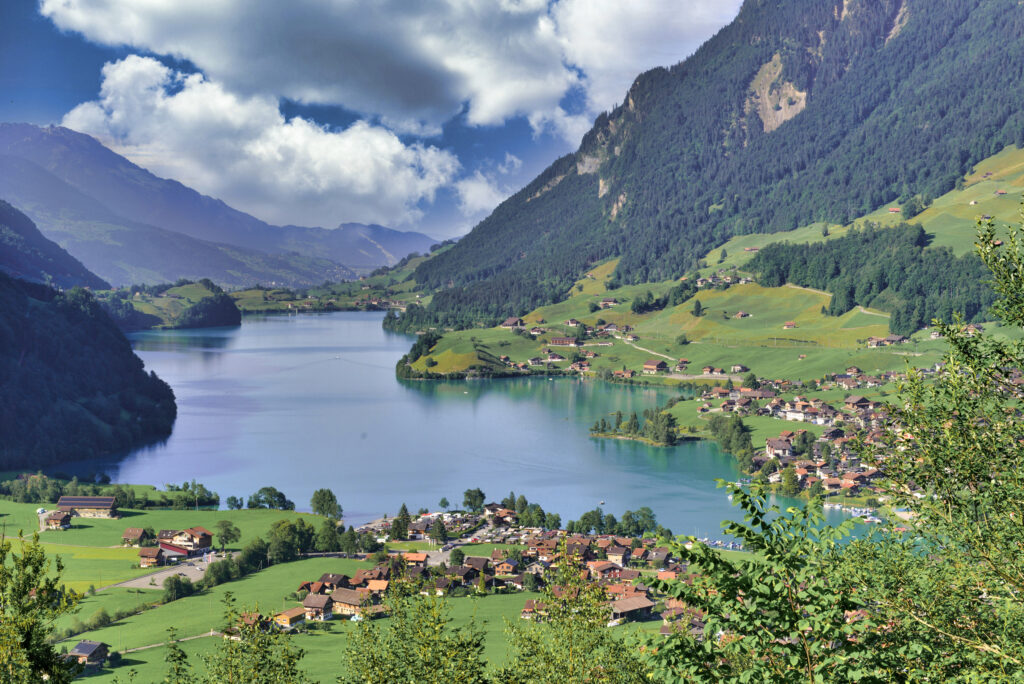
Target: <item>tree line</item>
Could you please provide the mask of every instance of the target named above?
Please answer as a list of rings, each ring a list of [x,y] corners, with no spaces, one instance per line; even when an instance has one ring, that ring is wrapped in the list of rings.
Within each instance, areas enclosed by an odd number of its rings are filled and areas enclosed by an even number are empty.
[[[956,258],[949,248],[928,248],[929,237],[920,226],[903,224],[894,228],[882,228],[872,223],[823,243],[802,244],[776,243],[761,249],[747,267],[758,274],[759,283],[768,287],[777,287],[789,282],[834,293],[826,312],[837,317],[858,306],[867,306],[892,312],[888,327],[894,334],[909,335],[931,323],[932,319],[951,320],[954,312],[959,312],[969,321],[982,321],[995,296],[986,283],[986,270],[980,259],[973,253]]]

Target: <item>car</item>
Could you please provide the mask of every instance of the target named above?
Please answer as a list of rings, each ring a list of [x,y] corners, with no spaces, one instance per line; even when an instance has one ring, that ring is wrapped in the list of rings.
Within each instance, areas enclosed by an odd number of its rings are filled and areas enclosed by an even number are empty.
[[[47,509],[40,507],[42,508],[37,509],[36,513],[39,515],[45,514],[47,511]]]

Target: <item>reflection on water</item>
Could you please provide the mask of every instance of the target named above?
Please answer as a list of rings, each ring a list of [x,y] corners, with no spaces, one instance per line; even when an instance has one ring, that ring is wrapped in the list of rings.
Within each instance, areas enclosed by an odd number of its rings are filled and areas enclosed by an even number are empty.
[[[689,442],[673,448],[654,448],[636,442],[590,439],[588,429],[598,417],[619,411],[638,413],[662,403],[674,393],[661,389],[613,386],[595,381],[533,378],[450,382],[397,381],[393,365],[409,349],[411,337],[383,332],[380,314],[344,313],[245,319],[240,329],[148,332],[131,336],[144,363],[171,384],[179,401],[179,418],[168,442],[135,451],[118,463],[86,464],[83,468],[103,467],[116,481],[161,484],[195,478],[225,496],[246,496],[264,485],[276,486],[306,510],[313,490],[325,486],[334,489],[351,523],[393,512],[404,502],[412,508],[435,508],[442,496],[457,504],[467,488],[481,487],[491,499],[500,499],[512,489],[569,521],[605,500],[605,510],[619,516],[624,510],[650,506],[663,524],[678,532],[720,536],[719,521],[736,513],[714,479],[738,477],[732,459],[707,442]]]

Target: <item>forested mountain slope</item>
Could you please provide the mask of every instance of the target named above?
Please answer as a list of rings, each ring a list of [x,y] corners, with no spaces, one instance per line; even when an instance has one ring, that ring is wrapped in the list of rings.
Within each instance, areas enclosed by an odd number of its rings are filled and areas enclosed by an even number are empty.
[[[97,288],[110,287],[107,283],[91,272],[80,262],[55,243],[45,237],[28,217],[5,201],[0,200],[0,271],[33,282],[50,284],[63,288],[82,286]]]
[[[169,436],[177,413],[173,392],[163,380],[144,370],[142,361],[133,353],[130,343],[88,292],[78,287],[61,294],[47,287],[13,279],[0,272],[0,436],[0,469],[31,468],[115,453]]]
[[[816,221],[844,224],[885,204],[919,196],[924,202],[951,189],[974,164],[1010,144],[1024,145],[1024,112],[1019,85],[1024,75],[1024,6],[1014,0],[747,0],[736,19],[683,63],[646,72],[635,81],[621,106],[599,117],[576,153],[562,157],[526,187],[501,205],[450,251],[421,265],[413,277],[427,288],[440,288],[424,318],[446,326],[490,322],[560,298],[589,263],[618,255],[617,280],[639,283],[680,276],[710,249],[734,235],[787,230]]]

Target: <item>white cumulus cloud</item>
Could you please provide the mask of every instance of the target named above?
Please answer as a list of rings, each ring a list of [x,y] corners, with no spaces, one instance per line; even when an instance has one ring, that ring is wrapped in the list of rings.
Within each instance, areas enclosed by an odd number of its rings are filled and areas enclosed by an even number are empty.
[[[149,57],[131,56],[105,66],[99,100],[81,104],[65,116],[63,125],[94,136],[158,175],[174,178],[272,222],[332,226],[342,221],[362,221],[398,225],[416,220],[421,214],[420,202],[431,202],[438,188],[449,185],[461,166],[452,153],[424,144],[404,144],[392,131],[360,121],[336,133],[298,116],[285,121],[274,98],[260,94],[239,96],[200,74],[182,74]]]
[[[342,106],[379,121],[395,131],[420,135],[439,134],[444,123],[465,109],[470,125],[500,125],[515,116],[525,116],[537,131],[551,129],[577,143],[596,114],[620,102],[633,78],[647,68],[677,63],[734,16],[742,0],[556,0],[434,0],[425,3],[402,0],[297,0],[255,3],[246,0],[40,0],[40,11],[62,30],[75,31],[100,44],[135,48],[190,61],[210,80],[241,96],[266,95],[307,103]],[[562,99],[576,87],[585,92],[586,111],[566,112]]]

